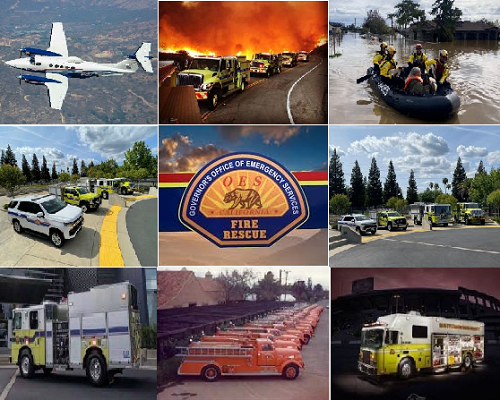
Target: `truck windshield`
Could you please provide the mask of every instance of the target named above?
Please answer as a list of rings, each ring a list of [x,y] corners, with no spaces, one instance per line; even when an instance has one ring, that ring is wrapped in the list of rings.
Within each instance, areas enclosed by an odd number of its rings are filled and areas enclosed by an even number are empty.
[[[369,218],[363,215],[357,215],[359,216],[355,216],[355,219],[358,221],[362,221],[369,220]]]
[[[41,203],[41,204],[46,211],[46,212],[50,214],[54,214],[65,208],[67,204],[58,198],[53,198],[51,199],[46,201]]]
[[[470,214],[474,216],[478,216],[480,217],[484,215],[483,211],[481,210],[476,210],[474,209],[470,211]]]
[[[442,214],[447,214],[451,213],[451,206],[435,206],[435,213],[439,215]]]
[[[90,192],[85,188],[78,188],[79,195],[80,194],[87,194]]]
[[[194,59],[191,64],[190,69],[204,70],[208,70],[212,71],[217,72],[219,68],[219,60],[217,59],[205,59],[199,58],[201,59]]]
[[[465,203],[465,208],[468,209],[480,208],[478,203],[467,203],[466,205]]]
[[[269,54],[265,54],[259,53],[255,55],[255,59],[264,60],[269,60],[271,59],[271,55]]]
[[[370,329],[368,330],[363,330],[361,336],[361,346],[364,347],[379,348],[381,347],[383,343],[383,339],[384,331],[383,329]]]

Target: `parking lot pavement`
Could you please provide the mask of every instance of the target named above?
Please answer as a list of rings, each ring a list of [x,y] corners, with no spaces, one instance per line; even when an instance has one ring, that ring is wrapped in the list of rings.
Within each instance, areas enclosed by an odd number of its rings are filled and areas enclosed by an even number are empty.
[[[180,380],[159,390],[158,400],[165,400],[197,398],[207,400],[231,400],[235,399],[250,400],[260,399],[289,400],[325,400],[329,399],[329,356],[328,352],[329,344],[329,309],[324,309],[314,335],[309,344],[303,347],[302,354],[305,364],[305,369],[300,371],[299,377],[292,381],[287,381],[281,377],[275,376],[221,377],[217,382],[205,382],[199,377],[184,377]]]
[[[47,377],[38,371],[33,379],[24,379],[18,376],[7,394],[4,386],[0,386],[0,400],[50,400],[59,399],[64,400],[68,399],[89,400],[105,399],[110,400],[156,400],[156,370],[127,370],[122,374],[115,375],[115,381],[109,386],[100,388],[92,386],[87,382],[84,371],[56,372]],[[2,370],[0,368],[0,385],[3,384]],[[9,376],[10,381],[14,370],[10,369]]]
[[[62,248],[56,248],[46,236],[25,231],[21,234],[16,234],[8,220],[7,212],[0,210],[0,266],[97,266],[100,237],[99,232],[102,221],[109,207],[105,200],[98,210],[84,214],[85,221],[81,231],[72,240],[67,240]]]

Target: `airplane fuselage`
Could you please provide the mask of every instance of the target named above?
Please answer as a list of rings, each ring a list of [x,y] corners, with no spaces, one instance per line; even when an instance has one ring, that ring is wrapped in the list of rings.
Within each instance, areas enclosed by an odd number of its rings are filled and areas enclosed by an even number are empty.
[[[84,61],[77,57],[66,57],[56,56],[58,57],[34,55],[36,56],[25,57],[5,62],[6,64],[14,68],[20,69],[33,72],[46,73],[55,73],[63,75],[69,78],[87,78],[95,76],[115,75],[127,73],[134,73],[136,69],[133,64],[133,59],[129,63],[125,63],[124,68],[118,68],[113,64],[102,64],[94,62]]]

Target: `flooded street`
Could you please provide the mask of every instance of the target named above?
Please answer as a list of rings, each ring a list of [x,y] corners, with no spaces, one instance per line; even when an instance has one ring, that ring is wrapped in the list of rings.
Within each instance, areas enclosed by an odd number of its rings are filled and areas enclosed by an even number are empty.
[[[330,37],[330,54],[341,52],[341,56],[329,59],[329,124],[413,124],[436,123],[407,117],[387,105],[372,89],[367,81],[356,85],[356,79],[366,75],[367,68],[372,65],[372,57],[379,48],[379,41],[364,39],[357,34],[346,34],[340,37]],[[461,99],[460,112],[444,123],[465,124],[500,124],[500,56],[498,43],[494,41],[475,41],[469,40],[438,44],[422,42],[423,49],[429,59],[437,58],[440,49],[446,49],[449,55],[448,62],[451,74],[448,80]],[[387,43],[396,47],[396,58],[399,66],[407,66],[407,61],[417,42],[399,36],[395,38],[383,37]]]

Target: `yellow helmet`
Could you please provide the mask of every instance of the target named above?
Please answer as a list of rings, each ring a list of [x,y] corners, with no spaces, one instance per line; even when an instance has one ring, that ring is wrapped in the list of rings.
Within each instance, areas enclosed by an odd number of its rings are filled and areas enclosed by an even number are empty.
[[[390,55],[394,55],[396,53],[396,49],[395,47],[391,45],[391,46],[388,47],[388,52]]]
[[[443,50],[445,49],[441,50],[440,49],[439,56],[442,57],[446,57],[446,58],[448,57],[448,53],[447,50]]]
[[[380,45],[381,50],[383,50],[387,48],[388,44],[386,42],[382,42]]]

